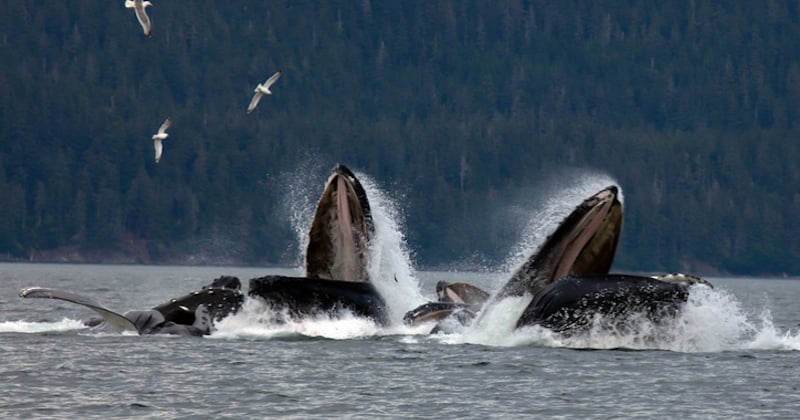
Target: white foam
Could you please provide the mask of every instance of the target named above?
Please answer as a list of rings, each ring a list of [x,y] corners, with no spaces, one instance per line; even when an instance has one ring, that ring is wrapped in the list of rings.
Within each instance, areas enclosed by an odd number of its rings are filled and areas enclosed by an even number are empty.
[[[526,345],[558,346],[558,342],[554,339],[555,335],[549,330],[539,327],[520,329],[515,328],[517,321],[530,301],[530,295],[520,297],[513,297],[504,299],[485,309],[484,313],[479,314],[475,322],[459,334],[449,337],[444,336],[441,341],[450,344],[458,344],[467,343],[506,347]]]
[[[292,320],[281,311],[277,311],[260,301],[249,299],[241,311],[216,323],[216,330],[212,333],[211,338],[228,338],[253,337],[266,339],[296,336],[319,337],[342,340],[373,336],[379,333],[380,327],[369,319],[362,317],[358,317],[346,311],[331,315],[323,315],[297,320]],[[276,321],[284,318],[288,321]]]
[[[773,324],[769,310],[764,310],[760,319],[761,325],[757,328],[752,336],[746,343],[745,348],[749,350],[800,350],[800,331],[790,332],[792,331],[781,331]]]
[[[402,317],[408,310],[428,301],[421,293],[420,285],[413,268],[403,232],[402,215],[396,202],[388,197],[367,174],[356,173],[365,190],[369,200],[375,227],[375,234],[369,245],[369,253],[367,270],[372,282],[388,305],[389,317],[393,324],[402,322]]]
[[[308,159],[303,159],[304,164],[299,165],[291,172],[281,173],[278,178],[280,183],[283,187],[283,195],[285,199],[281,201],[282,216],[288,218],[296,239],[296,262],[299,272],[304,273],[305,269],[305,255],[308,242],[308,235],[315,212],[317,201],[322,193],[320,186],[324,186],[324,182],[327,178],[323,176],[323,169],[318,160],[312,156]]]
[[[443,336],[440,341],[450,344],[472,343],[495,346],[522,346],[531,345],[553,347],[606,349],[622,348],[642,350],[655,349],[682,352],[710,352],[756,350],[800,350],[800,331],[783,331],[773,323],[768,309],[764,309],[756,316],[749,315],[736,298],[729,292],[700,285],[691,287],[690,297],[682,310],[675,319],[656,325],[645,317],[632,315],[624,330],[617,328],[606,319],[597,316],[587,332],[567,338],[538,326],[514,329],[514,324],[529,300],[525,298],[509,298],[499,302],[474,325],[460,333]]]
[[[56,332],[85,329],[86,328],[82,321],[65,318],[60,321],[50,322],[7,321],[0,322],[0,333],[16,332],[19,333],[31,333]]]

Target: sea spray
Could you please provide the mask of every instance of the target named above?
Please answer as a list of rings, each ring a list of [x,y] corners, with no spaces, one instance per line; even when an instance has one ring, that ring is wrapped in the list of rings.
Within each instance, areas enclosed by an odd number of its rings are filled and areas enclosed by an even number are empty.
[[[654,322],[643,314],[631,314],[624,323],[597,315],[591,327],[586,331],[569,336],[564,336],[537,326],[529,326],[516,329],[508,327],[515,324],[520,307],[524,308],[526,300],[522,298],[509,298],[500,302],[473,328],[468,328],[464,332],[440,338],[442,342],[453,344],[472,343],[496,346],[515,346],[528,345],[585,349],[604,349],[663,350],[688,353],[757,350],[800,350],[800,332],[783,331],[772,323],[769,310],[765,308],[757,315],[748,314],[733,294],[725,290],[710,288],[704,285],[692,285],[689,298],[675,317]]]
[[[380,332],[380,327],[369,319],[355,316],[347,311],[343,311],[333,314],[322,314],[301,319],[293,319],[284,309],[274,308],[257,299],[250,299],[245,302],[243,309],[240,313],[228,317],[216,323],[216,330],[210,337],[215,338],[238,338],[247,337],[263,339],[286,339],[296,337],[315,337],[333,339],[350,339],[373,336]]]
[[[782,331],[773,324],[771,313],[768,309],[764,309],[761,314],[760,319],[760,326],[756,328],[755,332],[746,342],[745,348],[748,350],[792,350],[796,351],[800,350],[800,331]]]
[[[424,303],[427,299],[422,295],[419,283],[413,268],[403,232],[402,217],[396,202],[380,189],[372,179],[366,174],[358,173],[358,177],[365,189],[369,198],[375,227],[375,233],[369,245],[369,253],[367,270],[373,284],[380,293],[388,305],[390,320],[394,323],[400,323],[404,314],[410,309]]]
[[[550,183],[536,194],[537,198],[535,203],[526,203],[522,206],[518,204],[512,207],[518,208],[523,207],[528,209],[526,222],[522,223],[523,227],[519,239],[501,266],[500,271],[511,273],[521,266],[568,215],[584,200],[611,185],[619,185],[613,178],[606,174],[583,171],[565,173],[551,179]],[[617,197],[623,202],[621,187]],[[515,213],[520,214],[518,209]]]
[[[471,343],[492,346],[510,347],[524,345],[534,345],[558,347],[559,343],[555,340],[555,334],[547,329],[536,326],[531,328],[517,329],[515,324],[530,301],[529,296],[507,298],[486,309],[476,322],[462,332],[451,337],[442,337],[443,342],[454,344]]]
[[[82,321],[65,318],[61,320],[53,322],[33,322],[18,320],[20,321],[6,321],[0,322],[0,333],[7,333],[11,332],[22,333],[34,333],[55,332],[59,332],[75,330],[81,330],[87,328]]]
[[[278,217],[287,218],[296,237],[296,259],[296,266],[301,276],[305,271],[305,259],[308,241],[308,235],[315,212],[317,202],[324,186],[324,182],[327,178],[325,170],[318,160],[311,156],[295,167],[293,171],[281,173],[278,177],[280,183],[283,187],[281,205]]]

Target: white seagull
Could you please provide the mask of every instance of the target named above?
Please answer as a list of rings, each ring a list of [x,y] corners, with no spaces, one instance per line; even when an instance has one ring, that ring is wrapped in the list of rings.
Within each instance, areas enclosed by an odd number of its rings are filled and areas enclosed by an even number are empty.
[[[155,156],[155,162],[158,163],[161,157],[163,148],[162,141],[168,137],[166,130],[170,127],[171,123],[171,118],[168,117],[160,127],[157,133],[152,136],[154,142]]]
[[[248,107],[247,112],[249,114],[255,109],[259,102],[261,98],[264,94],[271,95],[270,87],[279,79],[282,74],[282,71],[278,71],[268,78],[264,84],[258,84],[254,91],[255,93]]]
[[[133,0],[125,0],[125,8],[134,8],[136,16],[139,22],[142,27],[144,33],[148,38],[151,37],[151,23],[149,18],[145,10],[146,7],[151,7],[152,5],[151,1]]]

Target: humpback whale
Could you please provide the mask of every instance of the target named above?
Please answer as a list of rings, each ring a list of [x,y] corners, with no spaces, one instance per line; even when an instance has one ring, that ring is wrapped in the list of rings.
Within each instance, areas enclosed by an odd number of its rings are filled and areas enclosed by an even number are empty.
[[[524,311],[516,322],[516,327],[538,325],[566,335],[577,333],[589,327],[598,315],[613,325],[622,325],[633,316],[642,315],[656,323],[677,313],[688,298],[689,286],[695,284],[711,285],[707,281],[691,275],[675,274],[651,277],[609,273],[620,237],[623,213],[617,186],[609,186],[581,202],[539,247],[512,275],[500,290],[479,307],[446,301],[439,294],[439,302],[423,305],[407,313],[404,320],[411,325],[427,320],[445,320],[452,313],[461,324],[470,323],[479,314],[507,297],[525,297],[530,299]]]
[[[436,290],[437,296],[440,302],[451,302],[460,304],[475,305],[482,305],[489,298],[489,294],[483,290],[471,284],[463,282],[456,282],[450,283],[441,281],[436,284]]]
[[[242,307],[244,296],[241,291],[241,283],[237,277],[223,276],[216,279],[209,285],[178,298],[174,298],[149,310],[134,310],[121,314],[104,306],[93,299],[73,292],[37,287],[23,288],[18,293],[21,298],[45,298],[62,300],[85,306],[99,314],[101,318],[92,318],[84,321],[85,326],[95,329],[109,327],[117,331],[127,331],[139,334],[169,334],[189,336],[198,336],[210,334],[214,321],[218,321],[230,314],[236,313]]]
[[[617,327],[623,326],[634,317],[642,316],[655,323],[676,315],[688,298],[690,285],[699,283],[711,285],[704,280],[684,274],[650,277],[637,275],[609,273],[617,247],[621,230],[623,213],[617,186],[609,186],[583,201],[558,227],[490,300],[487,307],[507,297],[524,296],[531,299],[516,323],[516,327],[539,325],[566,335],[581,332],[590,326],[599,315],[604,321]]]
[[[437,301],[424,304],[406,313],[403,319],[407,325],[415,326],[427,322],[436,321],[441,323],[434,328],[433,333],[444,331],[442,321],[451,317],[457,320],[459,324],[464,325],[472,321],[490,295],[476,286],[463,282],[455,282],[451,283],[439,281],[436,286]]]
[[[625,274],[612,274],[592,276],[566,276],[551,284],[540,291],[527,307],[517,322],[517,326],[530,325],[540,325],[553,331],[568,335],[583,331],[592,326],[596,316],[601,316],[604,323],[619,329],[628,328],[627,321],[632,317],[641,315],[655,324],[676,316],[689,297],[689,285],[702,284],[712,287],[710,283],[694,276],[679,273],[669,275],[650,277]]]
[[[306,255],[306,277],[268,276],[250,279],[248,295],[260,299],[275,308],[285,309],[291,317],[301,317],[322,314],[333,314],[346,309],[356,315],[372,318],[376,323],[385,324],[389,322],[385,301],[372,284],[367,271],[368,245],[375,231],[369,203],[365,190],[354,174],[345,165],[337,165],[328,180],[318,203],[310,229]]]

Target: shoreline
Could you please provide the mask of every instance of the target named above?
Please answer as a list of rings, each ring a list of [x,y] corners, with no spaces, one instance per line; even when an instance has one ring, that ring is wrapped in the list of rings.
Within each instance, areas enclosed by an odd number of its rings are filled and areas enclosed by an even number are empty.
[[[266,262],[259,262],[249,263],[244,261],[227,259],[223,261],[205,260],[200,261],[195,259],[189,258],[156,262],[152,261],[146,263],[132,259],[93,260],[89,259],[72,260],[67,258],[30,260],[21,258],[11,258],[5,255],[0,257],[0,264],[31,264],[95,265],[118,266],[187,267],[245,268],[256,268],[289,270],[298,269],[298,264]],[[679,272],[696,275],[705,278],[740,278],[800,280],[800,275],[768,273],[752,274],[741,274],[718,272],[709,273],[674,270],[667,272],[662,272],[620,269],[612,269],[612,273],[628,274],[646,276]],[[467,264],[448,264],[417,267],[413,268],[415,272],[448,272],[457,273],[462,272],[496,274],[501,272],[487,269]]]

